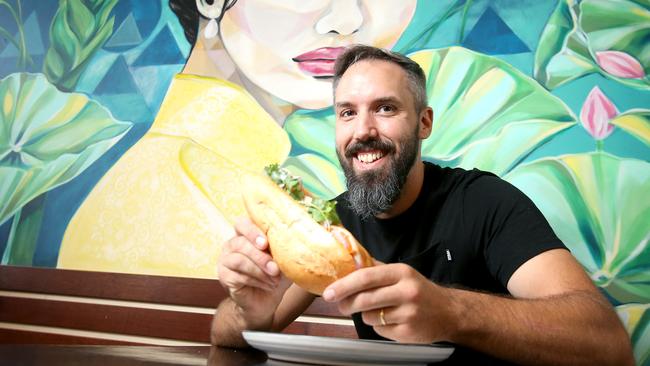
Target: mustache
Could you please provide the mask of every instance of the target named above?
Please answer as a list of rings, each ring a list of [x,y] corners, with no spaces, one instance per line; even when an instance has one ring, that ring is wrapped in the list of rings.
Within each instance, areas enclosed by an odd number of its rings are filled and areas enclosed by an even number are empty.
[[[357,154],[362,151],[374,150],[378,150],[386,153],[390,153],[395,152],[395,145],[391,142],[378,139],[373,139],[354,142],[345,149],[344,156],[347,158],[353,158]]]

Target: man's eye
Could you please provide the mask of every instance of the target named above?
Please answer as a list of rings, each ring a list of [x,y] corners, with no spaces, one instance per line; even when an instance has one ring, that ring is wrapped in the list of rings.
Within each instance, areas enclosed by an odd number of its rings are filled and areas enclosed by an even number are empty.
[[[390,113],[395,111],[395,109],[393,106],[389,105],[382,105],[378,107],[378,112],[383,113]]]
[[[350,117],[354,115],[353,111],[349,110],[344,110],[339,113],[339,116],[345,118]]]

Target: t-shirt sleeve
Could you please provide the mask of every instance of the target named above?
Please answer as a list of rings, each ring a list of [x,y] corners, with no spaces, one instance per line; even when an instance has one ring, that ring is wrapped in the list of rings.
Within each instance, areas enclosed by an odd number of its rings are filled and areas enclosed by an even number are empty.
[[[495,176],[489,175],[484,175],[473,181],[467,188],[464,205],[475,231],[475,238],[480,243],[479,248],[482,252],[489,272],[505,287],[513,273],[524,263],[537,255],[549,250],[566,247],[556,235],[546,219],[532,201],[521,191],[509,183]]]

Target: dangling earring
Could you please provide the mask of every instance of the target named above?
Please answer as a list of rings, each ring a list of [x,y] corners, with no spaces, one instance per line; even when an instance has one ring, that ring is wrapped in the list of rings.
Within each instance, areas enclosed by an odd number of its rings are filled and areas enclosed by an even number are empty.
[[[209,39],[213,38],[219,33],[219,26],[218,22],[221,18],[225,10],[226,0],[213,0],[212,4],[208,4],[208,0],[196,0],[196,4],[197,8],[201,14],[206,18],[210,19],[207,25],[204,29],[204,38]]]

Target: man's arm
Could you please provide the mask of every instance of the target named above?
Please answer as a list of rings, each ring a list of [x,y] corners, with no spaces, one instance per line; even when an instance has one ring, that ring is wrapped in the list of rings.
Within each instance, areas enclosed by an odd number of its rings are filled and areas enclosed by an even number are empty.
[[[568,251],[557,249],[545,252],[532,258],[517,269],[508,283],[508,288],[515,298],[439,286],[429,281],[412,268],[403,264],[382,265],[357,271],[334,283],[325,291],[323,298],[327,301],[339,301],[339,309],[344,315],[362,311],[363,321],[372,326],[378,334],[397,341],[428,343],[438,341],[448,341],[466,346],[494,356],[521,364],[550,365],[570,364],[633,365],[634,361],[628,336],[615,313]],[[383,308],[384,326],[380,314]]]
[[[247,330],[280,331],[285,328],[306,310],[313,301],[315,296],[307,292],[294,284],[286,291],[280,303],[275,311],[269,315],[262,314],[261,318],[254,317],[254,313],[246,312],[234,302],[231,298],[227,298],[222,301],[218,307],[212,322],[211,333],[211,343],[215,345],[238,348],[247,347],[248,345],[242,337],[242,331]]]
[[[217,309],[211,328],[211,344],[229,347],[243,347],[247,346],[241,334],[243,330],[281,330],[301,314],[313,300],[314,296],[294,285],[282,276],[277,265],[272,259],[268,250],[268,241],[260,229],[247,219],[243,219],[235,225],[236,235],[224,243],[218,265],[219,280],[230,296],[221,302]]]
[[[455,313],[451,317],[455,325],[450,335],[450,340],[498,357],[524,364],[540,364],[559,365],[564,364],[635,365],[629,337],[611,306],[595,287],[577,262],[568,251],[559,249],[545,252],[524,263],[512,276],[507,286],[514,298],[501,297],[468,291],[448,289],[449,299],[453,305],[449,307]]]

